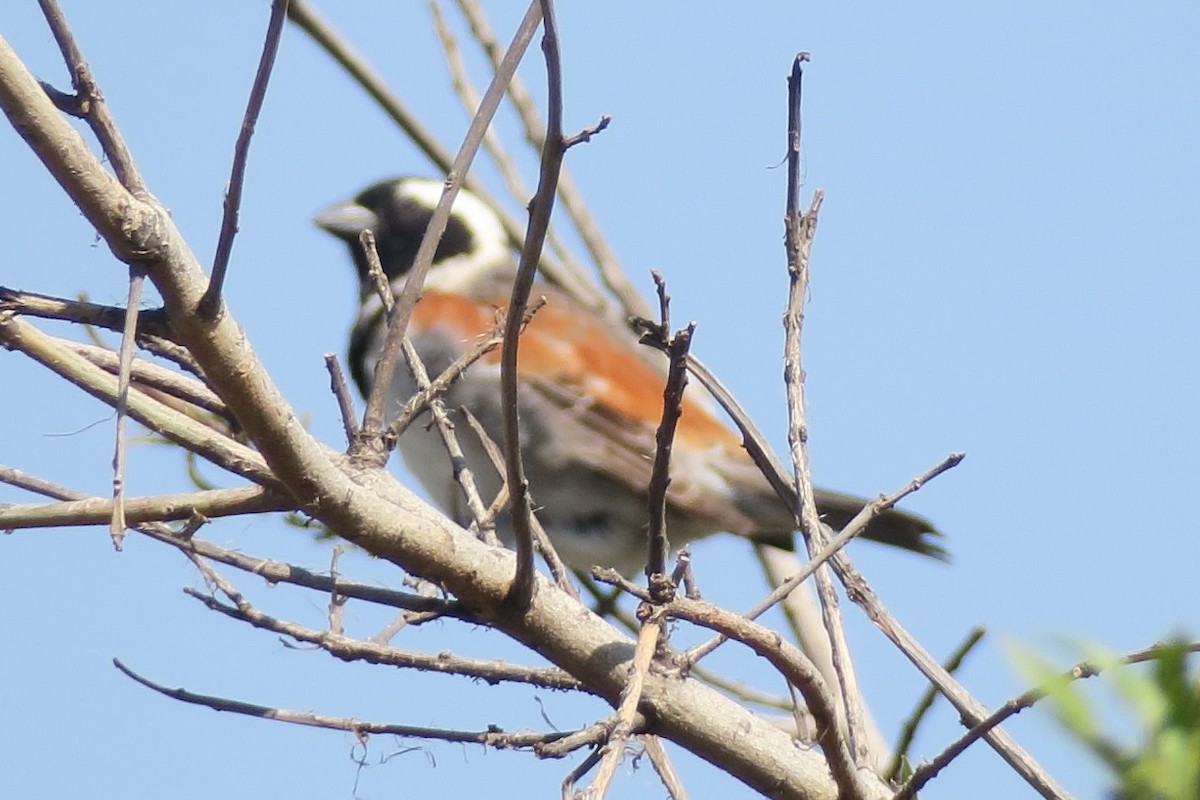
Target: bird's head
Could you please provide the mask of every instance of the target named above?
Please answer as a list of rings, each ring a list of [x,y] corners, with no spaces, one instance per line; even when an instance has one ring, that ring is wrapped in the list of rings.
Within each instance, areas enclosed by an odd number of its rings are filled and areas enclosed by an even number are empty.
[[[360,241],[360,233],[370,229],[375,235],[377,249],[384,272],[390,283],[404,275],[412,268],[423,236],[442,193],[443,182],[420,177],[401,177],[378,182],[366,188],[351,200],[333,205],[319,213],[313,220],[318,226],[345,242],[350,247],[364,296],[373,293],[374,287],[369,277],[366,256]],[[478,198],[464,189],[457,196],[444,234],[436,250],[429,282],[460,289],[481,279],[483,273],[511,261],[511,252],[505,232],[496,214]]]

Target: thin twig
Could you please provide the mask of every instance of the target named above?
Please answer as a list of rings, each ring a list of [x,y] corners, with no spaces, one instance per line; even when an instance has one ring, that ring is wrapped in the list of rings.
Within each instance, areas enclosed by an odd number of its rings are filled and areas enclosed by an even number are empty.
[[[502,481],[501,489],[488,508],[486,517],[480,525],[480,532],[485,534],[488,527],[494,527],[495,516],[508,506],[509,498],[503,454],[475,416],[467,407],[463,406],[458,409],[467,421],[483,447],[493,467]],[[531,519],[532,529],[536,548],[548,566],[557,586],[576,600],[580,599],[579,592],[569,578],[567,569],[557,552],[552,541],[535,515]]]
[[[544,27],[542,47],[546,62],[548,93],[548,119],[544,146],[542,151],[537,192],[532,200],[528,225],[507,312],[505,336],[501,352],[501,393],[506,461],[506,477],[510,495],[510,503],[517,567],[507,598],[508,605],[517,612],[523,612],[531,602],[534,586],[534,552],[532,526],[532,503],[521,454],[517,400],[519,375],[518,366],[519,323],[527,306],[548,227],[565,150],[562,135],[562,80],[556,21],[552,0],[538,0]]]
[[[814,558],[826,545],[828,540],[816,506],[807,447],[808,433],[805,417],[805,398],[804,373],[801,362],[801,338],[809,272],[809,256],[823,194],[817,189],[808,211],[802,214],[799,207],[800,175],[802,65],[809,57],[802,52],[794,60],[788,83],[788,127],[786,223],[785,244],[790,281],[787,310],[784,317],[785,336],[784,373],[788,402],[789,428],[788,438],[793,466],[793,479],[798,490],[800,504],[792,506],[798,517],[810,558]],[[866,714],[841,617],[838,596],[828,569],[819,566],[814,573],[824,623],[830,642],[832,659],[843,707],[849,744],[855,763],[860,766],[871,764],[874,759],[867,734]]]
[[[476,732],[429,728],[425,727],[364,721],[341,717],[334,717],[252,704],[230,699],[200,694],[183,689],[172,689],[150,680],[133,671],[114,657],[113,665],[131,679],[154,691],[181,702],[205,706],[213,709],[305,726],[346,731],[359,735],[382,734],[465,743],[475,743],[499,749],[527,749],[541,743],[554,741],[567,735],[561,732],[545,733],[507,733],[494,729]]]
[[[126,528],[124,504],[127,445],[126,438],[126,413],[129,394],[135,335],[144,279],[144,273],[132,266],[129,271],[129,286],[126,307],[125,323],[118,355],[117,390],[115,409],[116,419],[112,487],[113,505],[110,526],[110,536],[115,549],[121,550]]]
[[[670,332],[669,296],[666,291],[665,281],[658,272],[653,273],[660,300],[660,322],[656,331],[644,333],[643,338],[655,336],[667,344],[669,359],[668,375],[663,392],[663,409],[661,422],[656,432],[656,447],[648,487],[648,556],[645,571],[652,596],[659,602],[665,602],[674,595],[675,585],[666,574],[666,563],[668,554],[667,525],[667,493],[670,482],[670,459],[677,425],[682,413],[683,396],[687,383],[687,363],[691,340],[695,327],[694,322],[679,331],[667,342]]]
[[[376,435],[383,431],[384,408],[409,322],[439,243],[447,225],[454,199],[503,95],[505,85],[514,72],[540,21],[541,14],[536,1],[531,4],[514,38],[501,69],[497,71],[469,128],[463,143],[448,172],[442,194],[427,227],[396,306],[389,318],[387,334],[375,372],[371,391],[368,397],[361,428],[365,437]],[[516,329],[520,314],[514,319],[510,314],[510,327]]]
[[[485,517],[487,510],[479,494],[474,478],[474,473],[464,454],[449,416],[441,399],[435,397],[430,400],[430,412],[445,446],[452,468],[453,477],[462,491],[473,518],[478,525]],[[418,388],[425,391],[430,385],[430,381],[420,355],[407,337],[402,341],[403,351],[407,366]]]
[[[220,306],[220,299],[235,236],[238,230],[238,219],[250,144],[265,98],[267,87],[276,57],[290,0],[272,0],[271,8],[265,40],[240,130],[236,141],[230,177],[224,201],[222,222],[216,248],[209,284],[198,306],[199,314],[212,319]]]
[[[598,748],[592,752],[578,765],[570,771],[564,779],[561,786],[561,797],[565,800],[577,800],[578,796],[574,789],[575,784],[599,762],[602,756]]]
[[[227,407],[221,399],[201,382],[144,359],[134,358],[131,363],[130,376],[132,382],[142,388],[153,389],[218,416],[228,423],[235,422]],[[84,344],[64,339],[56,339],[58,343],[83,357],[115,376],[120,370],[119,354],[99,346]]]
[[[208,609],[261,630],[270,631],[302,643],[314,645],[345,662],[359,661],[386,666],[465,677],[490,683],[521,683],[551,690],[593,692],[561,669],[550,667],[528,667],[499,660],[473,659],[446,652],[432,654],[418,653],[391,647],[383,643],[354,639],[334,630],[318,630],[267,615],[255,608],[238,595],[230,595],[227,584],[221,589],[235,604],[229,605],[193,589],[184,589],[185,593],[204,604]]]
[[[123,522],[127,527],[140,522],[165,522],[189,519],[195,512],[211,518],[292,510],[296,506],[285,498],[260,486],[250,486],[228,489],[218,489],[196,492],[124,498]],[[0,529],[14,529],[86,526],[111,523],[117,499],[96,497],[53,503],[7,504],[0,506]]]
[[[389,424],[389,435],[398,438],[418,416],[427,410],[432,399],[441,395],[474,363],[500,346],[503,340],[504,323],[501,319],[489,334],[478,339],[472,347],[457,358],[441,373],[431,381],[426,389],[420,390],[409,399],[402,410]],[[543,304],[536,304],[536,308],[531,307],[531,311],[536,311]]]
[[[348,598],[338,593],[335,588],[329,595],[328,615],[329,633],[334,636],[344,636],[344,608]],[[338,576],[337,568],[339,560],[345,549],[344,545],[337,545],[331,551],[329,575],[336,580]]]
[[[407,593],[315,573],[295,565],[256,557],[217,546],[204,540],[193,538],[187,527],[178,531],[156,522],[134,523],[134,528],[150,538],[189,553],[193,553],[255,575],[271,583],[286,583],[326,593],[335,592],[340,595],[421,614],[430,614],[476,622],[476,618],[458,602]],[[108,498],[90,497],[84,493],[0,464],[0,482],[63,501],[90,501],[98,504],[111,503]],[[97,524],[107,520],[111,512],[101,506],[96,513]],[[191,499],[184,505],[205,507],[205,503]],[[212,493],[243,490],[211,490]],[[126,506],[136,508],[134,500]]]
[[[848,597],[862,608],[868,617],[884,634],[950,702],[966,724],[977,725],[988,717],[987,709],[936,661],[928,652],[899,622],[881,602],[869,585],[840,551],[832,557],[829,563],[845,586]],[[986,742],[1032,787],[1045,798],[1067,798],[1071,796],[1003,729],[989,729],[982,735]]]

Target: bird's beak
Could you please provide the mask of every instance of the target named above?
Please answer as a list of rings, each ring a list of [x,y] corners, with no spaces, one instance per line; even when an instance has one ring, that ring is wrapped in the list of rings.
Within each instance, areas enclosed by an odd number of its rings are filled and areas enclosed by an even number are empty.
[[[379,221],[377,215],[369,209],[354,202],[345,202],[328,207],[318,214],[313,221],[319,227],[339,238],[350,241],[356,241],[363,230],[376,230]]]

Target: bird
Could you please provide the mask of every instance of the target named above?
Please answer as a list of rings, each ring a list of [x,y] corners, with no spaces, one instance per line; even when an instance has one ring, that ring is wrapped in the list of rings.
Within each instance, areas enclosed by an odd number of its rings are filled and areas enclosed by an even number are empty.
[[[665,370],[656,368],[638,349],[637,334],[622,330],[553,286],[538,281],[531,296],[546,298],[521,334],[518,355],[518,403],[521,451],[537,516],[563,561],[572,568],[611,567],[632,575],[647,559],[648,485],[662,410]],[[693,395],[700,387],[688,387],[673,447],[667,502],[667,534],[673,549],[721,531],[788,547],[798,526],[793,514],[776,495],[731,428],[717,418],[708,399]],[[507,304],[516,272],[514,252],[496,212],[472,193],[460,189],[406,332],[431,376],[438,374],[483,337],[491,335]],[[384,274],[394,295],[400,292],[445,184],[416,175],[381,180],[316,215],[315,224],[347,245],[359,280],[360,309],[350,335],[348,361],[353,380],[365,398],[386,337],[387,315],[359,236],[371,229]],[[410,424],[397,443],[406,464],[437,506],[464,526],[470,521],[446,448],[427,417]],[[443,395],[447,409],[469,408],[493,442],[503,442],[499,352],[493,352],[471,365]],[[862,536],[938,559],[948,558],[933,524],[921,517],[891,508],[873,519]],[[501,490],[503,479],[490,465],[483,442],[466,426],[457,426],[459,442],[486,504]],[[814,499],[823,523],[839,531],[867,502],[851,495],[816,488]],[[394,415],[418,389],[407,368],[397,367],[387,394],[388,411]],[[502,539],[510,538],[511,519],[502,513],[495,522]]]

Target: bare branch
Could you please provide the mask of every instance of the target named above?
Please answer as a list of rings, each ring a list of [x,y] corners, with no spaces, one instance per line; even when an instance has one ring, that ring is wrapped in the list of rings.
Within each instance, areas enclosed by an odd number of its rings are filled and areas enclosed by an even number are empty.
[[[667,791],[671,800],[687,800],[688,795],[679,776],[673,766],[666,750],[658,736],[647,734],[641,737],[652,765]]]
[[[263,105],[270,76],[276,57],[288,6],[288,0],[273,0],[265,40],[235,148],[230,177],[224,201],[223,214],[209,285],[199,305],[201,316],[212,317],[219,309],[222,289],[238,225],[239,210],[250,144],[259,114]]]
[[[785,243],[790,280],[788,306],[784,318],[785,335],[784,376],[788,402],[789,428],[788,436],[793,466],[793,478],[798,491],[799,504],[791,506],[797,515],[810,557],[814,558],[828,541],[816,506],[807,447],[808,432],[805,417],[805,392],[800,343],[808,284],[809,257],[823,192],[817,189],[808,212],[802,215],[799,206],[800,174],[802,64],[809,56],[801,52],[794,60],[788,83],[788,127],[786,228]],[[825,627],[830,642],[832,659],[846,717],[847,735],[855,763],[861,767],[874,762],[866,731],[866,713],[840,614],[838,596],[827,568],[817,567],[814,574]]]
[[[480,104],[478,91],[470,80],[456,40],[447,23],[437,2],[430,0],[429,5],[435,28],[441,41],[451,75],[454,88],[468,114],[473,114]],[[515,161],[505,148],[497,130],[493,127],[486,132],[483,144],[496,167],[508,193],[522,204],[532,195],[521,176]],[[567,247],[551,227],[547,234],[547,242],[552,250],[563,262],[563,267],[567,272],[586,280],[585,268],[575,261]],[[514,97],[517,91],[515,87],[523,87],[519,74],[514,74],[509,90],[509,98]],[[499,54],[494,66],[498,64],[504,50],[492,39]]]
[[[674,595],[676,585],[666,576],[666,563],[668,554],[667,523],[667,493],[670,482],[670,458],[677,425],[682,413],[683,396],[687,383],[687,363],[691,340],[695,327],[694,321],[670,338],[670,301],[665,282],[658,272],[653,273],[660,300],[660,322],[655,331],[644,334],[642,338],[655,337],[665,346],[669,357],[668,374],[663,393],[663,409],[661,422],[656,432],[656,448],[648,488],[648,556],[645,572],[654,602],[664,602]]]
[[[283,497],[260,486],[245,487],[143,497],[125,498],[123,522],[127,526],[142,522],[163,522],[189,519],[195,512],[210,518],[291,510],[295,505]],[[17,504],[0,506],[0,529],[16,529],[99,525],[112,522],[116,499],[88,498],[77,500],[45,504]]]
[[[144,276],[139,270],[131,266],[124,328],[118,356],[117,389],[115,409],[116,423],[112,478],[113,498],[110,527],[110,536],[116,550],[120,550],[126,529],[124,502],[125,496],[124,478],[127,449],[126,434],[126,413],[129,394],[131,369],[135,336]]]
[[[592,692],[586,686],[560,669],[527,667],[498,660],[471,659],[446,652],[431,655],[403,650],[380,643],[355,639],[333,630],[322,631],[272,617],[259,611],[249,604],[235,600],[232,606],[192,589],[184,589],[185,593],[201,602],[209,609],[262,630],[267,630],[300,642],[315,645],[343,662],[362,661],[373,664],[460,676],[482,680],[490,684],[516,682],[553,690]]]
[[[141,676],[114,657],[114,666],[134,681],[163,695],[182,702],[209,707],[213,709],[305,726],[347,731],[361,736],[367,734],[382,734],[465,743],[475,743],[500,749],[530,749],[539,744],[555,741],[567,735],[559,732],[545,734],[531,733],[507,733],[494,728],[479,732],[461,731],[386,723],[370,722],[262,706],[225,698],[200,694],[183,689],[171,689]]]
[[[222,400],[202,383],[147,360],[134,358],[131,363],[130,374],[131,380],[140,387],[154,389],[216,415],[230,423],[235,421]],[[116,375],[120,368],[118,354],[105,348],[62,339],[53,339],[56,343],[78,354],[111,374]]]
[[[487,510],[479,494],[474,478],[474,473],[463,452],[452,423],[441,399],[434,396],[430,401],[430,412],[441,436],[452,466],[453,476],[462,491],[474,520],[479,524],[486,518]],[[404,356],[409,370],[419,390],[427,390],[431,384],[420,355],[407,337],[402,342]]]
[[[542,149],[537,191],[531,203],[529,222],[506,316],[506,330],[501,352],[501,386],[506,472],[517,561],[517,568],[507,600],[515,610],[522,611],[529,605],[534,587],[534,554],[532,524],[532,504],[520,449],[519,423],[517,406],[519,322],[524,316],[548,227],[565,150],[562,135],[562,90],[561,65],[553,3],[549,0],[536,0],[544,26],[542,47],[546,63],[548,91],[548,119],[545,142]]]

